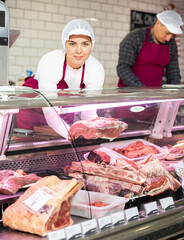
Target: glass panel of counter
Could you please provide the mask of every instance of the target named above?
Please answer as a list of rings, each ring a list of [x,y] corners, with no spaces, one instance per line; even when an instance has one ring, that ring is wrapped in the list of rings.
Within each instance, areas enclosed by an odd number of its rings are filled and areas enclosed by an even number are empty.
[[[164,198],[170,196],[176,201],[183,199],[182,176],[180,174],[183,170],[182,162],[184,154],[182,149],[174,146],[178,143],[172,131],[180,105],[184,95],[182,90],[177,91],[160,89],[156,90],[150,89],[145,90],[141,89],[133,91],[131,89],[107,90],[103,89],[100,93],[96,91],[61,91],[50,93],[40,93],[36,91],[29,90],[28,92],[14,94],[14,104],[11,100],[12,93],[8,93],[8,99],[2,99],[1,104],[3,109],[13,109],[17,105],[19,111],[13,114],[12,119],[8,133],[9,135],[8,142],[5,153],[21,148],[28,152],[32,148],[38,148],[38,155],[29,156],[24,160],[19,156],[19,161],[14,161],[9,158],[9,161],[1,161],[1,165],[6,169],[10,166],[13,170],[22,166],[24,170],[28,169],[34,171],[46,168],[63,172],[65,176],[74,178],[83,183],[84,189],[93,192],[98,192],[116,196],[126,198],[126,204],[122,207],[126,209],[136,206],[141,210],[143,204]],[[46,150],[39,152],[41,147],[53,147],[57,145],[61,146],[66,144],[70,146],[68,150],[60,149],[60,152],[52,156],[51,152],[47,153]],[[180,129],[178,140],[182,140],[183,136],[182,129]],[[181,172],[177,172],[175,165],[178,166]],[[32,127],[27,127],[29,122]],[[87,196],[88,202],[92,201]]]
[[[114,118],[124,122],[128,125],[127,130],[121,132],[117,139],[140,136],[149,136],[154,132],[153,138],[163,138],[163,125],[166,125],[169,132],[164,133],[169,135],[172,130],[173,124],[177,125],[175,119],[179,114],[178,109],[183,96],[183,90],[153,89],[114,89],[92,90],[60,90],[51,92],[33,90],[24,88],[25,94],[20,93],[20,89],[16,90],[14,95],[9,93],[9,97],[7,101],[1,101],[2,108],[5,108],[5,102],[7,108],[13,108],[13,106],[17,106],[19,110],[15,117],[13,127],[13,134],[11,138],[10,148],[21,142],[43,142],[54,141],[58,144],[68,144],[67,135],[68,131],[72,124],[78,121],[95,119],[97,117],[110,118]],[[92,139],[87,139],[79,138],[78,144],[90,144]],[[92,144],[97,143],[99,139],[95,139]],[[100,141],[110,141],[101,138]],[[12,104],[12,97],[14,97]]]

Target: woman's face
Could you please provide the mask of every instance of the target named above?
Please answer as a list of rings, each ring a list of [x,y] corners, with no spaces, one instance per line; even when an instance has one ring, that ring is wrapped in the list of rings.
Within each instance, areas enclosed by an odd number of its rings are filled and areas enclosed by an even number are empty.
[[[69,40],[66,41],[65,46],[66,56],[67,64],[73,68],[76,69],[80,68],[88,58],[90,54],[92,46],[91,38],[89,36],[79,35],[71,35],[69,39]]]

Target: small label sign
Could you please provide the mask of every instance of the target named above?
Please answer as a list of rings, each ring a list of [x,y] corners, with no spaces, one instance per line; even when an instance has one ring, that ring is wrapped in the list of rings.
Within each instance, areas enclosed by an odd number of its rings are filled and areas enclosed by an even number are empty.
[[[146,212],[146,215],[149,216],[153,215],[158,213],[158,210],[156,201],[152,202],[149,203],[145,204],[144,203],[144,208]]]
[[[110,216],[105,216],[107,217],[100,218],[98,219],[99,229],[102,231],[108,229],[112,227],[112,223],[111,218]]]
[[[121,225],[125,223],[125,219],[124,212],[122,211],[120,212],[118,212],[111,215],[112,223],[113,226],[116,226]]]
[[[38,190],[34,192],[31,196],[24,201],[24,205],[25,204],[32,209],[37,212],[38,211],[46,204],[48,200],[50,200],[52,197],[52,195],[41,189],[38,189]]]
[[[163,198],[159,200],[160,203],[163,210],[169,210],[175,208],[175,205],[172,197],[165,197],[167,198]]]
[[[81,223],[82,231],[85,237],[89,235],[93,234],[97,232],[97,224],[96,219],[92,219],[88,221],[86,221]]]
[[[48,233],[48,240],[66,240],[66,236],[65,231],[64,229],[62,229]]]
[[[81,229],[81,225],[79,224],[75,224],[77,225],[73,225],[69,227],[65,228],[66,232],[66,235],[68,240],[72,240],[77,239],[82,237]]]
[[[134,208],[130,208],[125,210],[125,214],[127,222],[134,221],[134,220],[138,220],[139,219],[139,215],[138,208],[136,207],[132,207]]]

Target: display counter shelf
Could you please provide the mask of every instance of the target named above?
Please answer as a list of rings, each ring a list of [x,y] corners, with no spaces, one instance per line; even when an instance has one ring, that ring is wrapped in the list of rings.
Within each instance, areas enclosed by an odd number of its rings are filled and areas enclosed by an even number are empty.
[[[136,89],[105,89],[98,91],[70,91],[40,92],[25,88],[18,88],[4,88],[1,93],[0,105],[1,127],[1,135],[0,139],[1,153],[0,166],[1,170],[10,169],[15,171],[21,169],[28,173],[35,173],[39,171],[50,170],[59,176],[65,173],[65,167],[70,165],[74,162],[78,162],[83,160],[86,153],[93,151],[109,143],[117,144],[124,141],[140,139],[159,146],[159,147],[167,150],[172,147],[179,141],[184,140],[183,106],[184,100],[184,89],[164,89],[160,88]],[[97,233],[88,237],[88,239],[124,239],[128,240],[149,239],[176,239],[184,235],[184,220],[183,216],[184,204],[184,199],[181,187],[175,192],[167,189],[160,195],[149,197],[145,195],[137,196],[132,197],[126,205],[125,210],[133,207],[137,207],[140,215],[139,219],[116,227],[112,227],[103,231],[97,231]],[[40,128],[46,128],[45,132],[39,132],[34,129],[20,128],[17,125],[17,117],[21,110],[28,110],[42,109],[46,107],[51,109],[61,107],[57,116],[62,118],[66,114],[74,114],[73,122],[68,123],[71,125],[79,120],[83,112],[89,110],[96,111],[97,115],[104,118],[109,117],[115,118],[125,122],[129,127],[123,131],[113,140],[97,138],[98,139],[87,139],[80,137],[71,141],[64,138],[55,132],[51,134],[51,129],[43,123],[40,124]],[[159,200],[158,198],[172,196],[176,207],[167,211],[160,211],[158,214],[147,217],[141,209],[141,204]],[[12,230],[1,226],[0,239],[4,240],[11,239],[27,239],[36,240],[49,238]],[[2,212],[23,193],[18,192],[16,196],[0,198]],[[85,221],[88,219],[72,216],[74,221],[74,225]]]

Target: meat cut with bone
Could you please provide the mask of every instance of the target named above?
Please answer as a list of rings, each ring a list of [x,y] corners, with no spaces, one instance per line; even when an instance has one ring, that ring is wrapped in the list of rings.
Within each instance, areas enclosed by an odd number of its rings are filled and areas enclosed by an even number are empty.
[[[109,166],[111,165],[104,167],[106,166],[99,165],[95,163],[91,162],[87,160],[84,160],[80,162],[72,162],[72,164],[70,167],[70,172],[74,172],[78,171],[79,172],[83,172],[88,174],[106,177],[110,179],[112,179],[119,180],[141,185],[141,184],[145,183],[146,179],[146,176],[142,173],[138,171],[134,170],[135,171],[130,171],[123,168],[121,168],[114,166]]]
[[[13,229],[36,234],[43,236],[47,235],[51,231],[57,230],[67,226],[71,225],[73,222],[70,216],[70,212],[71,202],[74,196],[83,185],[83,183],[79,182],[75,179],[67,180],[61,180],[56,176],[48,176],[41,179],[36,183],[28,189],[25,192],[16,202],[12,204],[7,208],[5,210],[2,217],[4,227],[5,225]],[[39,200],[36,206],[39,206],[40,202],[45,199],[45,195],[49,199],[37,209],[33,208],[35,200]],[[43,191],[44,197],[41,199],[38,198],[41,197],[37,194]],[[36,195],[37,196],[29,206],[28,201],[30,204],[30,199]]]
[[[134,193],[139,196],[143,193],[144,189],[145,188],[140,185],[138,185],[131,183],[130,183],[123,181],[111,179],[99,176],[94,176],[85,174],[85,179],[83,179],[83,175],[80,173],[74,172],[76,173],[71,173],[70,176],[74,177],[80,180],[84,180],[84,185],[87,181],[87,189],[91,191],[93,191],[105,193],[113,195],[117,195],[122,193],[126,191],[127,190],[130,192]]]
[[[153,192],[153,186],[155,186],[155,191],[158,192],[158,186],[160,190],[159,194],[160,193],[163,192],[167,188],[169,188],[174,191],[177,191],[180,186],[181,186],[180,182],[176,179],[163,167],[158,158],[156,158],[152,155],[149,155],[140,165],[140,170],[146,177],[147,175],[147,183],[148,181],[147,191],[149,191],[149,189],[152,189],[151,191]],[[163,188],[160,187],[163,186]],[[152,184],[152,188],[151,186]]]

